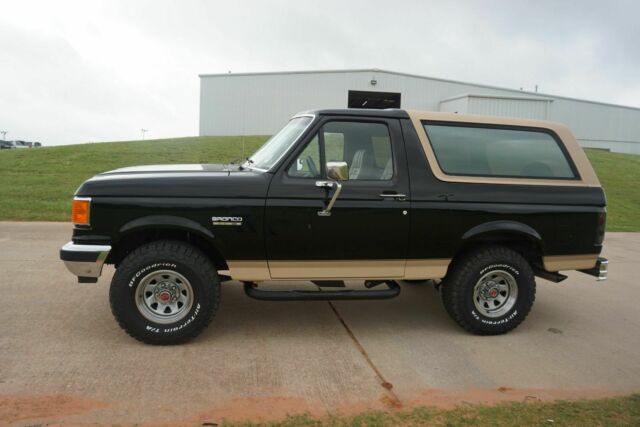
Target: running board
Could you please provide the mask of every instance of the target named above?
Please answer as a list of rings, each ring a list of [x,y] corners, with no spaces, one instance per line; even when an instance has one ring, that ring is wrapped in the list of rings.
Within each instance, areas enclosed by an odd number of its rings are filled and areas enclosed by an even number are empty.
[[[315,291],[299,290],[283,291],[272,291],[258,290],[256,283],[244,282],[244,290],[247,296],[255,299],[267,301],[292,301],[313,300],[317,301],[338,300],[358,300],[387,299],[394,298],[400,294],[400,286],[394,281],[386,281],[385,283],[389,289],[379,290],[363,290]]]
[[[546,271],[543,269],[535,269],[534,271],[535,275],[549,281],[556,283],[562,282],[563,280],[567,279],[568,276],[561,274],[558,272],[552,272]]]

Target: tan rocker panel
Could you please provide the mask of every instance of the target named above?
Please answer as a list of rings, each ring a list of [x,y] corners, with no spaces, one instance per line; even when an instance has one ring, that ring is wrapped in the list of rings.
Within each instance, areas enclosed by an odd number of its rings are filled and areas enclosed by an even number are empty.
[[[414,126],[431,168],[437,179],[447,182],[504,184],[565,186],[583,186],[600,187],[599,181],[586,155],[567,126],[559,123],[547,121],[501,117],[434,112],[407,111]],[[532,178],[494,177],[450,175],[443,172],[438,163],[422,123],[423,120],[466,123],[470,125],[477,124],[486,124],[531,127],[551,130],[557,134],[573,161],[581,179],[571,180],[541,179]]]
[[[269,263],[264,260],[255,260],[227,261],[229,272],[233,280],[246,281],[293,280],[332,279],[437,279],[442,278],[446,275],[451,259],[411,259],[409,260],[331,260],[316,261],[312,260],[294,261],[273,261]],[[548,256],[543,257],[543,263],[546,270],[551,271],[590,269],[595,266],[598,255],[594,254],[585,255],[570,255]]]
[[[338,279],[435,279],[445,277],[451,259],[425,259],[423,260],[301,260],[284,260],[267,262],[258,260],[246,261],[227,261],[229,273],[234,280],[247,281],[287,280]]]
[[[267,262],[266,260],[239,260],[237,261],[227,261],[230,276],[235,280],[244,281],[263,281],[271,279]]]
[[[589,254],[587,255],[573,255],[547,256],[543,257],[543,263],[546,270],[553,272],[564,270],[574,270],[589,269],[595,266],[598,256],[594,254]]]
[[[451,259],[409,259],[406,263],[404,279],[437,279],[442,278],[446,275]]]

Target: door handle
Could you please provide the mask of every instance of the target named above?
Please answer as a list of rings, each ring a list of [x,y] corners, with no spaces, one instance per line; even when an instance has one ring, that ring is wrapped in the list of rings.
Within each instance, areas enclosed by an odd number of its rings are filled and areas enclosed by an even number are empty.
[[[342,188],[342,184],[336,181],[316,181],[315,185],[318,187],[325,188],[329,189],[335,187],[334,193],[329,203],[326,208],[322,210],[317,212],[318,216],[331,216],[331,210],[337,199],[340,193]]]
[[[384,199],[392,199],[402,201],[406,199],[406,195],[405,194],[395,193],[383,193],[379,194],[379,196]]]

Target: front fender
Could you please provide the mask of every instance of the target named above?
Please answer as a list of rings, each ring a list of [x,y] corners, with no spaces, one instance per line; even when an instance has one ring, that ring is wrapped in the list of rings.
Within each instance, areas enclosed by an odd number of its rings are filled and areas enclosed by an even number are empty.
[[[195,221],[182,217],[167,215],[151,215],[138,218],[124,224],[118,231],[119,236],[146,229],[155,228],[173,229],[192,232],[201,235],[209,240],[213,240],[215,236],[212,232]]]

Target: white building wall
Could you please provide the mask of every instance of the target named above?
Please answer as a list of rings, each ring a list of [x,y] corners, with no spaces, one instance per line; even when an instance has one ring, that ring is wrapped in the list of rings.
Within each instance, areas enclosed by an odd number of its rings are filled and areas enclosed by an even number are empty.
[[[333,108],[347,108],[348,90],[391,92],[400,92],[402,108],[409,109],[438,111],[440,100],[479,88],[471,85],[389,73],[353,71],[347,72],[236,74],[201,76],[200,123],[200,135],[270,134],[278,130],[296,112],[312,109]],[[512,92],[493,89],[482,93],[507,95]],[[373,87],[370,83],[373,77],[378,83]]]
[[[392,92],[401,92],[401,108],[408,109],[440,111],[440,101],[464,94],[550,99],[554,102],[541,102],[547,109],[533,111],[531,106],[517,103],[509,105],[485,101],[467,104],[468,112],[483,114],[499,113],[505,114],[534,114],[567,124],[583,146],[608,147],[625,152],[638,152],[640,145],[640,109],[564,98],[534,93],[382,71],[355,70],[351,71],[201,75],[200,112],[200,135],[230,135],[271,134],[278,130],[296,112],[312,109],[329,108],[347,108],[349,90]],[[378,83],[374,86],[369,82],[374,78]]]
[[[472,114],[482,114],[498,116],[515,117],[544,120],[549,120],[549,107],[550,101],[546,100],[530,100],[510,98],[471,97],[469,97],[469,108],[468,112]]]
[[[606,148],[619,152],[640,154],[640,109],[631,108],[559,98],[554,100],[552,107],[551,120],[567,124],[583,147]]]
[[[461,96],[459,97],[451,98],[440,102],[439,107],[439,111],[446,112],[463,114],[467,114],[469,109],[469,100],[467,96]]]
[[[553,100],[549,99],[526,97],[509,97],[490,95],[476,95],[470,94],[451,98],[441,101],[439,107],[441,111],[458,113],[463,114],[480,114],[507,117],[513,117],[543,120],[548,120],[550,112],[550,105]]]

